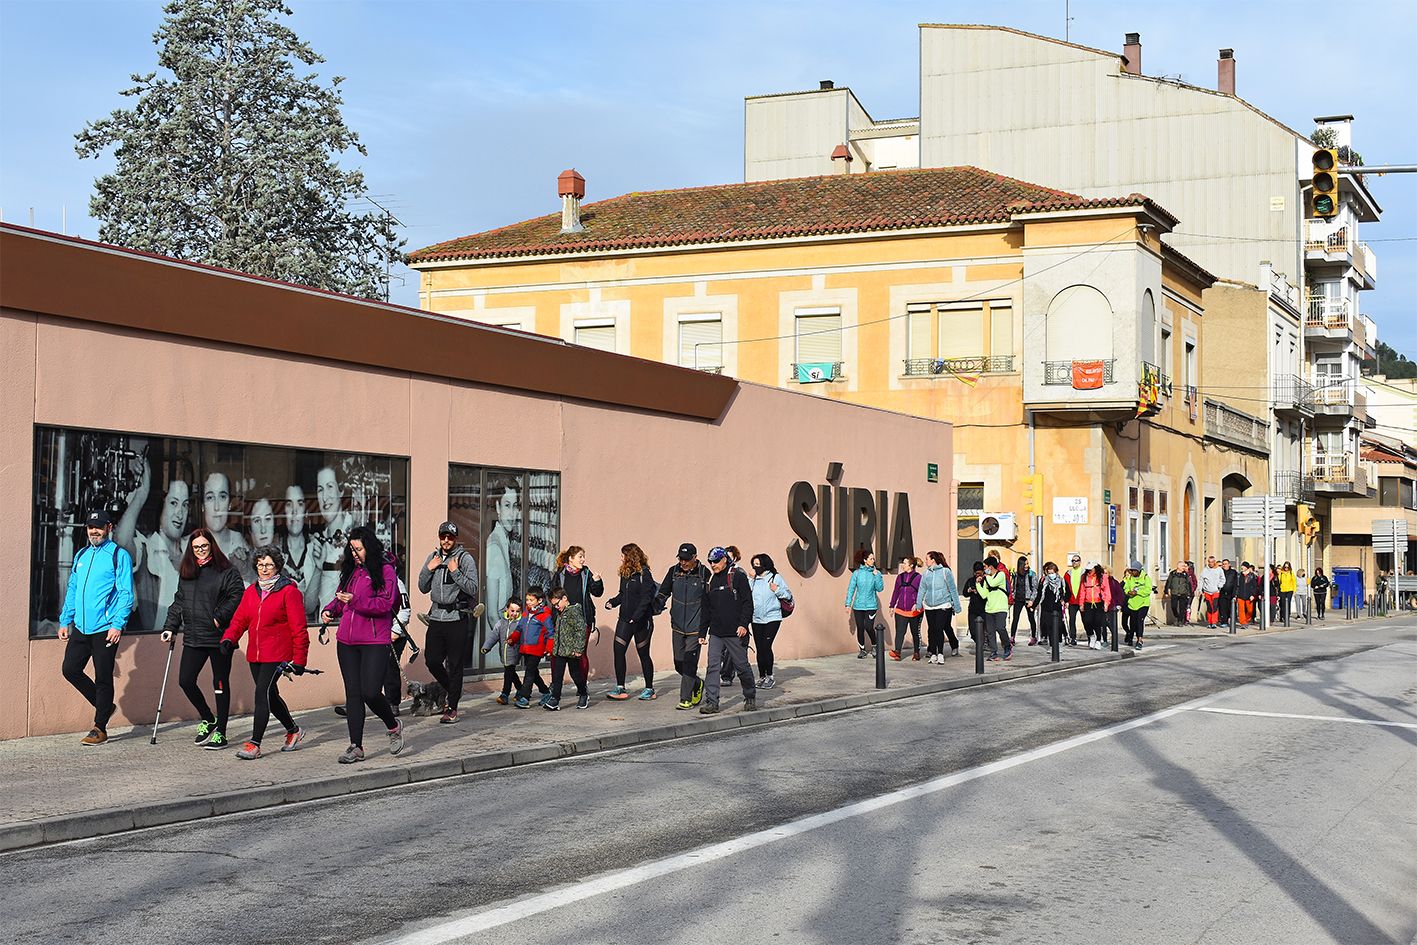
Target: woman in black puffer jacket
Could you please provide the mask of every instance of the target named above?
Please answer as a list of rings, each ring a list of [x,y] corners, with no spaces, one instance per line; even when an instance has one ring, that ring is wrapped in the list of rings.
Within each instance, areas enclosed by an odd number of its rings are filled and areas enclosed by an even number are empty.
[[[163,642],[171,641],[174,633],[183,633],[183,650],[179,671],[179,684],[201,717],[195,743],[213,751],[227,747],[226,727],[230,708],[229,681],[232,657],[220,648],[221,637],[233,618],[246,587],[238,571],[225,556],[211,532],[204,527],[192,532],[179,567],[179,584],[162,635]],[[216,709],[213,714],[198,683],[198,675],[207,661],[211,662]]]
[[[622,563],[619,569],[620,581],[619,594],[607,602],[607,608],[620,607],[620,615],[615,632],[614,651],[616,686],[607,694],[610,699],[621,700],[630,698],[625,685],[627,669],[627,651],[632,641],[637,650],[644,677],[644,688],[636,698],[646,701],[654,699],[656,695],[653,685],[654,667],[649,653],[653,628],[652,613],[658,586],[644,553],[637,544],[631,543],[622,547]]]

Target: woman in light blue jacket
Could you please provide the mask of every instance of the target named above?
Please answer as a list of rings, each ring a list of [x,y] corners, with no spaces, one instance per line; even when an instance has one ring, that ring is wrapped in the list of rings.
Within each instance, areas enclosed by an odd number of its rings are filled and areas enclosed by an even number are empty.
[[[786,582],[778,572],[771,557],[766,554],[756,554],[750,560],[754,575],[751,581],[753,601],[752,633],[755,644],[759,674],[756,686],[760,689],[771,689],[775,685],[773,643],[784,617],[783,603],[792,600],[792,594]]]
[[[856,552],[854,568],[847,589],[845,605],[852,613],[859,647],[858,660],[873,654],[877,641],[874,625],[874,618],[879,606],[878,596],[884,589],[883,577],[875,565],[876,561],[875,554],[863,548]],[[866,641],[869,637],[873,650],[867,651]]]
[[[958,656],[958,640],[952,628],[952,616],[962,609],[955,578],[943,555],[937,551],[930,551],[927,556],[929,564],[922,577],[921,593],[927,624],[927,648],[930,662],[934,664],[944,664],[944,639],[948,638],[951,648],[951,655]]]

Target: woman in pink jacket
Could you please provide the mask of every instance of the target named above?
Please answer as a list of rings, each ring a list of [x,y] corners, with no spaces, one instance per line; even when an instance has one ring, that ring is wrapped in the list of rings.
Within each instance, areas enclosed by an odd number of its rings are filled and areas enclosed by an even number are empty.
[[[351,530],[342,561],[340,578],[335,598],[322,611],[322,623],[338,621],[337,654],[346,692],[346,713],[350,744],[338,760],[345,764],[362,761],[365,756],[362,742],[366,707],[382,720],[388,729],[391,754],[398,754],[403,746],[403,728],[383,692],[383,680],[388,669],[393,616],[398,606],[398,578],[393,565],[387,562],[382,544],[371,529],[361,526]]]

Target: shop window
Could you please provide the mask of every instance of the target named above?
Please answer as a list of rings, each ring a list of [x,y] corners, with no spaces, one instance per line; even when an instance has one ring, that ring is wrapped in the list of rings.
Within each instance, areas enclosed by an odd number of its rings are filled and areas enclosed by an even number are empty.
[[[720,369],[723,365],[723,336],[721,315],[717,313],[681,316],[679,323],[679,366],[705,370]]]

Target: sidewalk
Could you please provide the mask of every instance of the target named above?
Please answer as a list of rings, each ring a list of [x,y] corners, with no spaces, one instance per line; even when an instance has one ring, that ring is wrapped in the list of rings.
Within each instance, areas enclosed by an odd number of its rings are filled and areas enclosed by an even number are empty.
[[[113,731],[108,744],[94,748],[79,746],[80,733],[0,741],[0,793],[7,799],[0,821],[0,851],[344,794],[777,721],[1043,673],[1109,663],[1135,655],[1126,647],[1120,653],[1065,647],[1060,664],[1049,663],[1047,647],[1017,646],[1011,662],[987,663],[984,677],[977,677],[967,642],[960,655],[940,667],[923,661],[887,662],[888,689],[875,690],[874,662],[846,655],[783,663],[777,669],[777,688],[758,692],[758,711],[743,713],[741,688],[725,688],[720,715],[676,710],[679,677],[671,672],[657,676],[660,697],[652,702],[606,700],[607,683],[592,681],[590,710],[577,711],[572,687],[559,712],[498,706],[486,695],[465,699],[459,724],[441,726],[436,717],[403,717],[407,741],[400,756],[389,756],[381,724],[371,716],[366,726],[367,761],[346,767],[335,760],[348,743],[345,720],[326,708],[299,713],[296,720],[308,733],[299,751],[279,753],[283,729],[273,719],[265,741],[273,753],[254,761],[238,761],[232,749],[210,752],[194,746],[195,724],[181,723],[162,727],[156,747],[149,744],[151,728]],[[236,747],[251,733],[249,715],[233,719],[228,731]]]

